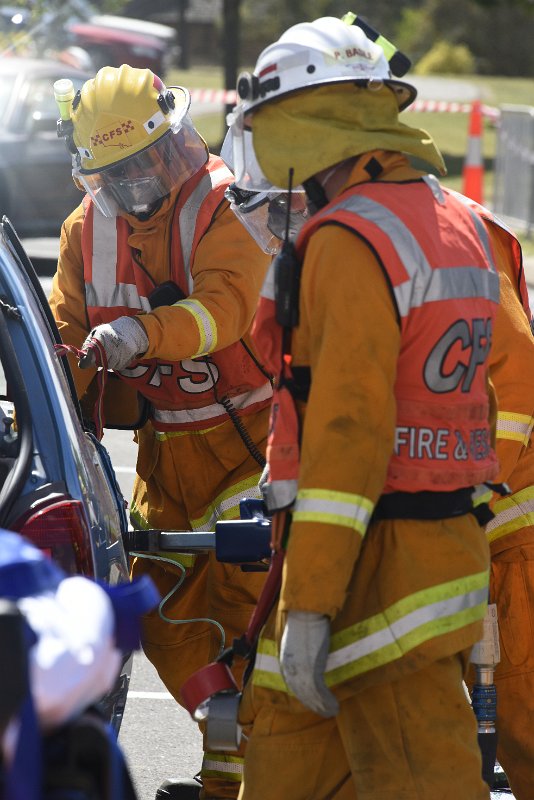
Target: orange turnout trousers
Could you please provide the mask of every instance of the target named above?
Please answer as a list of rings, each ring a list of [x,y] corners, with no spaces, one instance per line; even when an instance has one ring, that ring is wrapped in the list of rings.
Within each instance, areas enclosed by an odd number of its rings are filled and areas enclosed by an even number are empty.
[[[447,800],[459,797],[475,800],[488,800],[488,788],[480,779],[481,757],[476,738],[476,721],[460,684],[469,654],[467,650],[460,654],[441,659],[419,672],[391,682],[370,687],[341,701],[338,715],[332,719],[325,719],[301,707],[301,713],[290,712],[283,708],[256,703],[253,686],[247,685],[240,710],[242,724],[254,720],[253,732],[247,746],[244,781],[238,800],[286,800],[424,800]],[[450,736],[450,730],[469,732],[468,736]]]
[[[244,572],[237,566],[219,563],[212,554],[178,558],[182,568],[175,563],[137,558],[133,568],[133,576],[148,572],[166,600],[143,620],[143,649],[171,693],[181,704],[180,688],[191,674],[216,658],[222,650],[245,631],[264,580],[264,573]],[[132,513],[139,524],[148,515],[151,527],[167,530],[213,529],[216,518],[239,518],[239,498],[246,496],[257,496],[258,466],[235,435],[231,421],[199,435],[172,438],[164,442],[155,465],[137,463],[138,477],[134,488],[135,508]],[[205,796],[211,798],[235,798],[237,794],[242,774],[243,750],[238,753],[204,752],[201,775]],[[268,408],[247,419],[247,430],[264,451],[268,420]],[[153,439],[146,427],[139,433],[141,453],[145,453],[143,437]],[[213,487],[213,501],[206,505],[206,486]],[[235,675],[239,682],[241,674],[238,666]],[[180,469],[169,469],[183,464]]]

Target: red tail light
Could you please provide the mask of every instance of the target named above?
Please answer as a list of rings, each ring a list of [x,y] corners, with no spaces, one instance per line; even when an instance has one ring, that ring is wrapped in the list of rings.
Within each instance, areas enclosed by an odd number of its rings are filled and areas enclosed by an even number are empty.
[[[66,573],[71,575],[80,574],[94,578],[94,572],[90,544],[90,535],[81,501],[62,500],[35,511],[13,527],[31,541],[36,546],[47,553]]]

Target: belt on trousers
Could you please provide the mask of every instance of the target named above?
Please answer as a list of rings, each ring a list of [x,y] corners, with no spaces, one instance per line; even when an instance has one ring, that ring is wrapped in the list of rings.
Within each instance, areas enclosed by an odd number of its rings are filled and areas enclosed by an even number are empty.
[[[408,519],[435,520],[461,516],[471,513],[475,516],[481,525],[485,525],[494,517],[487,503],[481,503],[475,507],[473,503],[473,497],[474,487],[466,487],[457,490],[446,492],[440,492],[424,491],[412,493],[404,492],[395,492],[382,495],[379,499],[372,516],[372,521],[387,519]]]

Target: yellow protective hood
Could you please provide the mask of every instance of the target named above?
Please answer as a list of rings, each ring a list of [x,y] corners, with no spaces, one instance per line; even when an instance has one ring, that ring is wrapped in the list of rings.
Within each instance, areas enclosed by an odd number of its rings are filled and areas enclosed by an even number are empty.
[[[424,130],[407,126],[399,121],[397,103],[393,92],[385,86],[375,90],[346,83],[319,87],[296,92],[276,102],[266,103],[254,111],[252,119],[253,143],[255,153],[264,174],[273,185],[283,187],[288,185],[289,169],[293,167],[293,186],[298,185],[318,172],[343,160],[376,149],[402,152],[421,158],[445,175],[446,169],[442,156],[431,136]]]

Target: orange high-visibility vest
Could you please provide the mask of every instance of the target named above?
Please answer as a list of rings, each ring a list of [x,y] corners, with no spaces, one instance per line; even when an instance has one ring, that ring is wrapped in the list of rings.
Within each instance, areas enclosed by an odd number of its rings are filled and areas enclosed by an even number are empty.
[[[420,180],[406,184],[379,182],[357,184],[329,203],[303,226],[296,242],[298,260],[303,263],[308,239],[319,226],[334,223],[352,229],[371,246],[390,286],[402,335],[395,389],[397,412],[395,447],[390,460],[384,492],[452,491],[492,480],[499,468],[490,440],[489,413],[485,367],[491,343],[492,326],[499,298],[499,282],[489,242],[479,215],[433,183]],[[270,338],[267,354],[274,359],[282,339],[275,315],[274,263],[263,288],[253,335],[263,359],[266,353],[262,346]],[[274,495],[287,499],[296,485],[298,469],[290,476],[269,459]],[[437,228],[455,233],[442,241],[434,241],[430,233]],[[276,454],[276,424],[271,425],[271,453]],[[287,450],[287,426],[283,427]],[[334,270],[333,279],[341,278]],[[279,356],[278,373],[282,373]]]
[[[529,302],[528,291],[523,264],[523,259],[521,246],[516,236],[510,228],[497,215],[493,214],[490,210],[469,198],[448,188],[446,192],[453,195],[463,203],[476,212],[486,222],[499,228],[504,231],[507,237],[507,242],[510,249],[511,257],[508,262],[514,268],[515,287],[522,306],[532,327],[533,323],[532,314]]]
[[[271,385],[240,341],[205,356],[164,363],[156,359],[142,359],[119,373],[120,377],[151,402],[153,420],[159,430],[197,429],[221,422],[228,416],[219,399],[230,398],[235,409],[251,411],[264,405],[272,393]],[[155,288],[143,271],[136,267],[128,241],[130,227],[123,217],[106,218],[86,199],[82,238],[82,246],[87,313],[91,327],[112,321],[121,316],[133,316],[151,310],[149,295]],[[171,234],[173,243],[169,278],[177,284],[186,297],[178,303],[191,304],[187,297],[194,289],[191,269],[198,243],[209,227],[217,209],[224,200],[224,191],[234,178],[221,159],[212,155],[207,164],[187,181],[180,192],[174,210]],[[207,319],[204,327],[206,334],[205,352],[210,350],[210,325]],[[195,305],[195,314],[201,314],[203,310]]]

